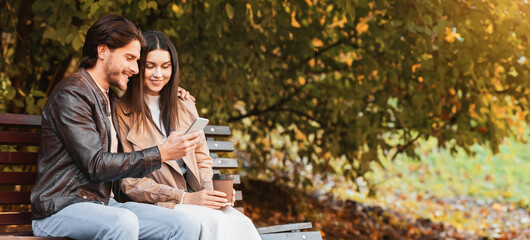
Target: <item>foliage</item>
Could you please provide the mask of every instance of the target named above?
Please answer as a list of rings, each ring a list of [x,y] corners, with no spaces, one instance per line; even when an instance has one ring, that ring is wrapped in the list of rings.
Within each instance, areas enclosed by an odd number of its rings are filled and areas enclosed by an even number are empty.
[[[96,19],[108,12],[122,14],[144,29],[158,29],[168,34],[178,48],[181,71],[181,85],[197,97],[201,114],[220,124],[229,123],[238,130],[240,147],[248,153],[248,172],[254,176],[283,178],[296,184],[310,184],[303,174],[339,174],[355,180],[370,170],[371,162],[379,162],[379,151],[391,159],[401,152],[414,156],[418,140],[435,138],[442,147],[449,141],[452,152],[457,145],[470,154],[474,144],[488,145],[496,154],[503,138],[514,134],[509,126],[520,127],[523,120],[529,120],[529,68],[530,6],[527,1],[463,0],[410,1],[360,0],[231,1],[221,0],[192,1],[103,0],[13,1],[5,0],[0,15],[2,38],[0,67],[1,95],[0,111],[38,113],[51,89],[67,74],[77,67],[85,31]]]

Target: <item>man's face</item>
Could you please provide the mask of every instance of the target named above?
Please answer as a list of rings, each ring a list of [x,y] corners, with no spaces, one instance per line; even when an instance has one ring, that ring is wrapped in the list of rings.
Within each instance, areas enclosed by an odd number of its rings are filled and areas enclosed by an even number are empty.
[[[107,79],[110,85],[118,87],[120,90],[125,91],[127,87],[128,78],[133,75],[138,73],[138,68],[137,61],[140,55],[141,46],[139,40],[133,40],[128,44],[120,48],[109,51],[107,60],[105,64],[105,70],[107,77]]]

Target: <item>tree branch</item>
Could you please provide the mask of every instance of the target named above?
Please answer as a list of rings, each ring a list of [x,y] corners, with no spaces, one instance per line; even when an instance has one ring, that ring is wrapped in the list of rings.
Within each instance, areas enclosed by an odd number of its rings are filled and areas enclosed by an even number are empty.
[[[238,121],[247,117],[259,115],[263,114],[278,108],[282,105],[290,100],[300,92],[306,85],[300,87],[294,89],[296,90],[284,98],[281,99],[277,102],[262,110],[255,108],[246,114],[234,117],[230,117],[227,122],[233,122]],[[316,58],[320,56],[326,52],[352,39],[353,35],[348,38],[342,39],[316,52],[314,52],[312,56],[308,57],[302,61],[286,70],[282,70],[283,73],[280,78],[284,78],[284,74],[291,72],[295,69],[297,69],[308,62],[310,59]],[[274,72],[270,69],[271,73]],[[276,74],[271,74],[274,76]]]
[[[418,133],[418,134],[415,138],[399,148],[394,154],[391,159],[392,162],[395,158],[396,158],[398,154],[403,152],[404,151],[416,141],[420,138],[422,134]]]

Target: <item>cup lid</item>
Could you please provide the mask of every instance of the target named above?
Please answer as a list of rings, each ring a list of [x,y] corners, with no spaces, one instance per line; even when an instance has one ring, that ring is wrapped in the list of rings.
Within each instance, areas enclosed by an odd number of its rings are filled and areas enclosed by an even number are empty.
[[[215,180],[232,180],[234,179],[232,175],[230,174],[214,174],[212,179]]]

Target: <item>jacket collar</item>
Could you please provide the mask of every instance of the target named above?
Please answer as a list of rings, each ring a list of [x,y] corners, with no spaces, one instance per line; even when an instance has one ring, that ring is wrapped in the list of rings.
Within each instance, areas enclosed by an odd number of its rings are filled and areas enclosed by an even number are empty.
[[[98,96],[100,101],[101,101],[105,104],[107,104],[107,99],[103,92],[101,91],[99,86],[95,81],[90,75],[85,68],[81,67],[80,69],[79,67],[79,73],[88,81],[86,81],[90,87],[95,91],[93,92],[98,92]],[[112,89],[113,88],[109,88],[109,93],[108,93],[110,101],[111,107],[116,105],[115,104],[119,101],[119,95],[115,93]]]

